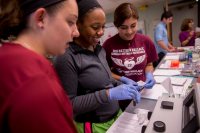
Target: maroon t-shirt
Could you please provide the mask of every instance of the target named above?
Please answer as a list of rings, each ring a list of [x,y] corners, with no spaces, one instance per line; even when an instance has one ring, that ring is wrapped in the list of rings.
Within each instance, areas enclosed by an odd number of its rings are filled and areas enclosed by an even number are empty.
[[[3,133],[72,133],[77,132],[73,122],[72,109],[70,102],[63,89],[60,85],[59,81],[55,72],[52,66],[49,61],[42,56],[35,53],[17,44],[5,43],[0,48],[0,132]]]
[[[146,36],[137,33],[131,41],[126,41],[121,39],[118,34],[108,39],[103,45],[106,51],[106,55],[108,63],[111,68],[113,72],[121,76],[125,76],[135,81],[137,81],[141,80],[145,81],[145,70],[146,66],[148,63],[156,61],[158,57],[157,56],[156,50],[154,45],[152,41]]]

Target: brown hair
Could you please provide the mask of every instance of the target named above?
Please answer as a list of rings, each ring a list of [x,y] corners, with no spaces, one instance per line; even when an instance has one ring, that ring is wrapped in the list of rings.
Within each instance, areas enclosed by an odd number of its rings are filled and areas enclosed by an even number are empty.
[[[127,19],[132,17],[133,18],[137,19],[139,18],[137,10],[134,6],[133,4],[129,3],[122,3],[122,4],[118,6],[115,10],[114,15],[114,25],[117,27],[121,26],[123,22]]]
[[[0,38],[6,39],[7,38],[9,33],[10,33],[14,32],[13,29],[15,27],[20,23],[21,15],[21,13],[17,0],[11,0],[9,1],[5,0],[1,0],[0,7]],[[12,30],[13,28],[12,32],[11,31],[11,28]]]
[[[32,12],[29,12],[29,14],[25,14],[24,10],[21,7],[22,3],[24,3],[27,1],[23,0],[1,0],[0,3],[0,39],[7,39],[11,36],[15,36],[16,37],[20,32],[26,28],[27,28],[27,24],[29,16]],[[53,14],[54,13],[59,9],[63,2],[60,2],[65,0],[61,0],[58,2],[50,5],[44,6],[41,5],[40,7],[45,7],[45,8],[49,14]],[[37,10],[36,8],[33,12]]]
[[[193,19],[189,18],[185,18],[187,19],[184,19],[181,25],[181,31],[185,31],[190,30],[189,23],[193,22]]]

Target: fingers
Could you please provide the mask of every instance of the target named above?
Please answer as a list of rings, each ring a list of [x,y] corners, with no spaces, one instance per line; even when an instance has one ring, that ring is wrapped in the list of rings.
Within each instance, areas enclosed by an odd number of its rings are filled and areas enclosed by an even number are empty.
[[[151,82],[151,79],[148,79],[144,82],[147,84]]]
[[[129,97],[130,95],[131,99],[135,99],[137,104],[138,102],[139,104],[141,97],[141,96],[136,87],[132,86],[129,86],[128,90],[129,92]]]
[[[147,81],[147,82],[144,87],[146,88],[150,88],[155,84],[155,80],[151,80]]]
[[[138,85],[137,82],[133,81],[133,80],[123,76],[120,78],[120,81],[124,83],[124,84],[136,86]]]
[[[144,87],[148,89],[149,88],[151,88],[151,85],[150,84],[146,84]]]
[[[134,86],[138,86],[138,83],[134,81],[132,81],[132,85]]]
[[[139,103],[141,99],[141,94],[136,90],[134,90],[133,94],[132,99],[135,99],[136,103]]]
[[[129,85],[128,88],[129,86],[129,91],[132,92],[134,91],[132,90],[136,90],[137,92],[137,86],[135,86]]]
[[[140,89],[144,86],[136,86],[134,87],[138,90],[136,91],[140,91]]]

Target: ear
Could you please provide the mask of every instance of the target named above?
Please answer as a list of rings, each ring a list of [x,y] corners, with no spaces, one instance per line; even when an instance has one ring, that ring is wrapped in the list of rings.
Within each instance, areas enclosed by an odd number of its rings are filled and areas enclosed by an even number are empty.
[[[43,28],[44,26],[44,20],[46,16],[47,13],[45,9],[44,8],[40,8],[36,10],[34,14],[34,19],[36,24],[39,28]]]

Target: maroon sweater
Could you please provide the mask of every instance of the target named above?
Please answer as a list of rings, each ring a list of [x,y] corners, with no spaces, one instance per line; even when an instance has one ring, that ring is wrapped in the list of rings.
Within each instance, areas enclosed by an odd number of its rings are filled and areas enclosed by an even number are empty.
[[[73,133],[77,131],[73,123],[72,108],[69,100],[59,83],[57,76],[48,60],[47,61],[44,57],[33,52],[16,44],[11,44],[7,43],[0,47],[0,132],[3,133]]]

